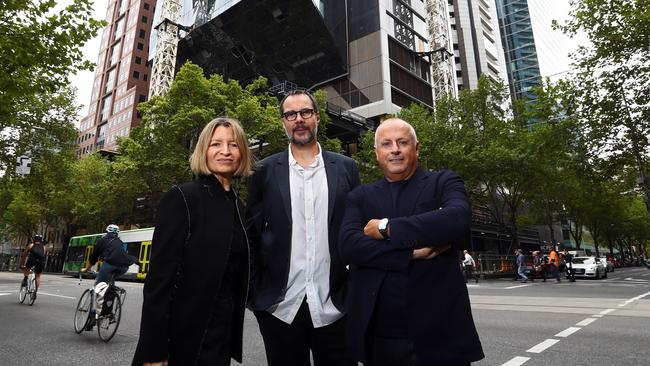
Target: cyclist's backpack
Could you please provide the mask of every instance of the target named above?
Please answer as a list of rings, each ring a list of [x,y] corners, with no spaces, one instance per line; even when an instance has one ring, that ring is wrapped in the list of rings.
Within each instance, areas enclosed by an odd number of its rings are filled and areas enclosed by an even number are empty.
[[[102,306],[101,315],[106,315],[111,313],[114,301],[117,294],[115,290],[112,286],[109,286],[104,295],[103,303]]]
[[[33,245],[30,251],[30,255],[34,258],[40,260],[44,259],[45,257],[44,249],[43,245],[39,244],[33,244]]]

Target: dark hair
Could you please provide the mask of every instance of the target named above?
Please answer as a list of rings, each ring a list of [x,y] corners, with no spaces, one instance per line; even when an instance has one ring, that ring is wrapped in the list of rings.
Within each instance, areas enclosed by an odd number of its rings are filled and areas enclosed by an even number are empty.
[[[283,98],[280,103],[280,114],[282,118],[282,116],[284,112],[284,104],[287,98],[291,96],[300,95],[307,95],[310,100],[312,104],[313,110],[318,114],[319,110],[317,102],[315,98],[312,94],[307,91],[303,89],[296,89],[288,92]]]

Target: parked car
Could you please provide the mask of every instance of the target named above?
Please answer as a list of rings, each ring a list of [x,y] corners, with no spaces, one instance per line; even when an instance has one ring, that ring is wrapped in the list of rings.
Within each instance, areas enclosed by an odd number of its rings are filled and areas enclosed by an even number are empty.
[[[605,258],[601,257],[596,259],[600,261],[605,265],[606,269],[606,272],[613,272],[614,270],[614,264],[609,260]]]
[[[573,270],[575,277],[582,277],[593,278],[598,279],[607,277],[607,271],[606,266],[600,259],[593,256],[587,257],[577,257],[573,258],[572,263]]]
[[[645,263],[648,269],[650,269],[650,259],[646,259]]]

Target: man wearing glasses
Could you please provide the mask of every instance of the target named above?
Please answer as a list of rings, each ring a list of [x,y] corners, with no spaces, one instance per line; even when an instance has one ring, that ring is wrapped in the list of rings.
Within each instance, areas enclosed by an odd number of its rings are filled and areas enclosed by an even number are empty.
[[[264,341],[269,366],[285,365],[310,366],[310,350],[316,365],[357,365],[344,358],[344,309],[348,272],[338,255],[337,240],[348,192],[360,184],[359,173],[353,160],[339,154],[322,150],[316,139],[320,118],[316,101],[309,92],[297,90],[289,93],[280,103],[281,118],[289,141],[288,148],[261,161],[250,179],[246,215],[251,254],[251,286],[249,294],[249,305],[255,312]]]

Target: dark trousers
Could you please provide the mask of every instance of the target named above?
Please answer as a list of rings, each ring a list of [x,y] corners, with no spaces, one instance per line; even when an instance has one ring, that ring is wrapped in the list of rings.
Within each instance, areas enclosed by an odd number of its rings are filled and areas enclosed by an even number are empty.
[[[213,310],[205,333],[198,360],[197,365],[202,366],[226,366],[230,365],[230,352],[234,311],[234,300],[229,294],[225,296],[218,296],[215,302]]]
[[[551,263],[550,266],[552,277],[554,277],[558,283],[559,281],[560,283],[560,276],[558,267],[553,263]]]
[[[344,356],[344,337],[345,321],[344,317],[329,325],[318,328],[314,328],[306,301],[304,300],[292,323],[287,324],[266,311],[259,311],[255,312],[264,342],[268,366],[310,366],[310,349],[312,353],[315,366],[356,366],[356,362],[352,362]]]
[[[474,266],[470,265],[464,265],[465,283],[467,283],[470,278],[473,278],[477,284],[479,281],[479,277],[474,272]]]

